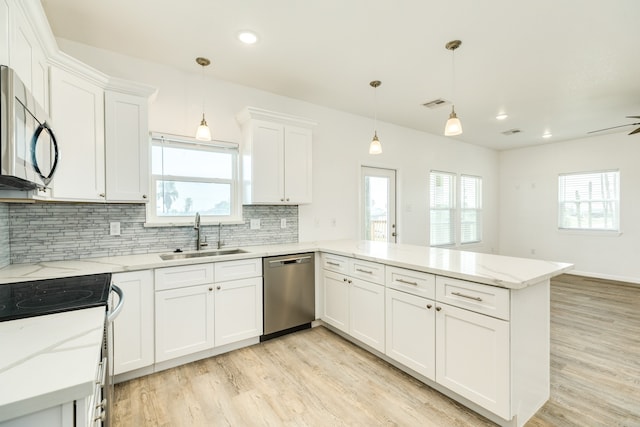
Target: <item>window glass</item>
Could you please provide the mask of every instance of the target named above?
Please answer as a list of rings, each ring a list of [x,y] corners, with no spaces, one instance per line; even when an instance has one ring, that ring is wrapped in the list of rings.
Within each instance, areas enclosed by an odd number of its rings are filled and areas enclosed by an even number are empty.
[[[461,188],[460,237],[460,244],[481,242],[482,220],[482,178],[473,176],[463,175],[460,178]]]
[[[620,202],[619,183],[619,171],[601,171],[580,173],[564,174],[559,175],[558,199],[559,201],[558,220],[559,229],[602,230],[619,231],[619,206]]]
[[[455,243],[455,224],[454,220],[455,210],[455,175],[450,173],[433,171],[430,174],[430,242],[431,246],[451,245]]]
[[[190,222],[198,212],[204,220],[207,216],[217,221],[238,219],[241,215],[238,197],[238,169],[237,165],[238,153],[237,146],[227,143],[216,144],[215,140],[212,144],[197,143],[188,138],[167,140],[163,137],[152,138],[151,172],[153,197],[151,198],[148,210],[149,222]]]

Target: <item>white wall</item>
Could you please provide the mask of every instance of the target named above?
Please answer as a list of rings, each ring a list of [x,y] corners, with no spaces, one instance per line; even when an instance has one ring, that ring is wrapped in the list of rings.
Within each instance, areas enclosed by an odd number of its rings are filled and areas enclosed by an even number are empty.
[[[640,157],[640,135],[627,136],[627,132],[591,137],[572,141],[516,150],[500,152],[500,211],[499,245],[501,254],[575,263],[574,273],[585,275],[640,283],[640,168],[638,164]],[[621,234],[613,234],[559,231],[557,227],[557,203],[558,173],[590,171],[619,168],[621,184]]]
[[[402,243],[428,245],[428,173],[432,169],[477,175],[484,177],[484,243],[468,249],[479,251],[497,251],[498,155],[495,151],[437,136],[385,123],[378,123],[378,132],[385,152],[380,156],[368,155],[368,145],[372,136],[373,122],[370,117],[362,117],[239,85],[206,77],[206,117],[215,139],[241,142],[241,132],[234,115],[247,105],[309,118],[318,122],[314,132],[313,167],[313,203],[299,207],[299,240],[306,241],[345,238],[359,238],[359,178],[361,165],[398,169],[398,216],[399,238]],[[109,75],[151,85],[160,89],[157,98],[150,108],[150,131],[193,136],[201,115],[202,74],[195,64],[193,73],[128,57],[65,40],[59,39],[58,44],[63,51]]]

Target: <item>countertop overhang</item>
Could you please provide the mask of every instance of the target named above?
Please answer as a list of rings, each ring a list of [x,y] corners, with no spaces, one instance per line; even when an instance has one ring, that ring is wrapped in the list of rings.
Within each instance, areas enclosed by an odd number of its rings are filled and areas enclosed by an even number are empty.
[[[30,264],[12,264],[0,270],[0,284],[57,277],[110,272],[114,273],[184,265],[283,255],[306,252],[325,252],[435,274],[512,289],[520,289],[543,281],[572,269],[574,265],[566,263],[457,250],[413,245],[355,240],[338,240],[244,247],[246,253],[165,261],[160,258],[161,253],[79,259],[75,260],[45,262]]]

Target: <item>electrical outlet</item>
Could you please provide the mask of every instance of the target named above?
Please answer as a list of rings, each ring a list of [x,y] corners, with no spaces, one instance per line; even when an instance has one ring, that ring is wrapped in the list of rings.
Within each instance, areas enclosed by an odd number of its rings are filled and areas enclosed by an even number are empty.
[[[281,229],[285,229],[287,226],[287,222],[286,218],[282,218],[280,224]]]
[[[250,222],[250,229],[255,230],[260,229],[261,227],[261,220],[259,219],[251,219]]]
[[[121,235],[121,231],[120,222],[110,222],[110,235],[113,236],[119,236]]]

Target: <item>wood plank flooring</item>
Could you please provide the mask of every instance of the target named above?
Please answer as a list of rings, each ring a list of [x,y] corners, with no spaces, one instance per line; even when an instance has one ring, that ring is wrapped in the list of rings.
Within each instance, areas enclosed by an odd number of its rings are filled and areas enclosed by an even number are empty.
[[[116,385],[116,399],[112,418],[114,426],[404,426],[494,426],[489,421],[322,327],[318,327],[218,356]],[[640,426],[640,286],[562,275],[551,282],[551,398],[527,425],[532,427],[553,426]]]

